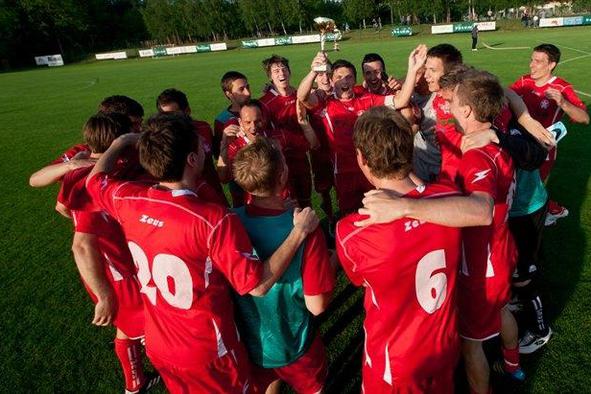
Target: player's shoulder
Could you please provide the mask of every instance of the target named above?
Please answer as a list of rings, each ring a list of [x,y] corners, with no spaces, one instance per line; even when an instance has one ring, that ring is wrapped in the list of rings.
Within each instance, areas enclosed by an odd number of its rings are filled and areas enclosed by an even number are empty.
[[[266,106],[268,105],[279,97],[280,97],[278,93],[273,89],[272,88],[267,90],[264,93],[258,100],[260,103]]]
[[[557,76],[554,76],[551,80],[548,85],[553,88],[560,89],[558,90],[563,90],[572,87],[570,83],[563,79]]]
[[[436,183],[429,183],[417,186],[412,192],[407,195],[407,197],[412,198],[438,198],[456,195],[460,195],[461,193],[457,185],[451,182],[441,181]]]
[[[173,208],[177,208],[174,214],[178,217],[185,216],[187,220],[192,220],[206,224],[211,229],[218,225],[220,221],[230,214],[227,208],[214,202],[207,201],[197,192],[191,190],[184,189],[180,190],[174,190],[162,193],[153,193],[149,196],[154,200],[159,200]]]
[[[225,123],[230,119],[235,117],[235,113],[234,115],[228,108],[226,108],[220,112],[215,118],[215,121],[219,123]]]
[[[193,120],[193,126],[197,129],[211,129],[211,127],[209,123],[205,121],[201,120]]]

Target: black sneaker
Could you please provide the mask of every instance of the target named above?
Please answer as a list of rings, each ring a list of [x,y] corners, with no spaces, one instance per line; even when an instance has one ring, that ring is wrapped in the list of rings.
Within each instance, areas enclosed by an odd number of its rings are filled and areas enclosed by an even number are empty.
[[[140,388],[138,390],[134,391],[125,390],[125,394],[142,394],[146,393],[159,383],[160,383],[161,379],[160,375],[156,373],[146,373],[145,375],[146,379],[144,385]]]

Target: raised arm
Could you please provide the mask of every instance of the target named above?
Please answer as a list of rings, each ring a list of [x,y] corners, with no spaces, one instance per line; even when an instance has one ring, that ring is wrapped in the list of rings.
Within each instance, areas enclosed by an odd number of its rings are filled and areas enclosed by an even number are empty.
[[[141,135],[140,133],[128,133],[120,136],[113,141],[111,145],[102,155],[86,179],[86,185],[88,186],[90,180],[95,175],[102,172],[106,173],[110,173],[114,170],[117,160],[125,148],[136,144]]]
[[[316,67],[322,66],[326,66],[327,62],[326,54],[322,52],[318,52],[314,58],[311,65],[311,70],[304,78],[300,83],[297,90],[297,96],[298,100],[305,104],[309,108],[315,107],[318,103],[318,98],[315,94],[311,94],[314,82],[318,73],[314,71]]]
[[[228,153],[228,149],[230,144],[236,137],[240,132],[240,126],[233,124],[231,124],[224,128],[220,145],[220,154],[217,162],[216,169],[221,183],[226,183],[232,180],[232,174],[231,163],[229,159]]]
[[[505,97],[507,98],[509,105],[519,124],[525,128],[527,132],[533,136],[537,141],[548,149],[556,145],[556,142],[552,134],[538,122],[532,118],[523,100],[516,92],[509,88],[505,88]]]
[[[393,105],[395,109],[400,109],[408,106],[415,86],[416,75],[417,73],[425,63],[426,59],[427,49],[425,45],[421,44],[410,53],[408,60],[408,68],[406,77],[401,89],[393,98]]]

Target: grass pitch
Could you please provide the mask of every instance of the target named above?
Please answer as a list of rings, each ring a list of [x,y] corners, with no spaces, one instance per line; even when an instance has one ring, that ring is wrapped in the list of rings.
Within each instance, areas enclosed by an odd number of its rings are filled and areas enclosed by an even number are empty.
[[[127,94],[143,103],[147,116],[154,112],[156,95],[165,88],[175,87],[186,92],[190,100],[194,117],[211,121],[226,104],[219,87],[219,79],[225,71],[236,68],[247,75],[256,93],[266,80],[259,62],[273,52],[290,58],[294,86],[306,72],[318,45],[305,45],[191,55],[158,59],[133,59],[0,74],[0,135],[3,141],[0,147],[2,235],[0,242],[0,392],[122,392],[122,378],[111,344],[113,329],[99,329],[90,325],[93,308],[81,284],[70,252],[71,224],[53,211],[57,188],[33,190],[27,186],[29,175],[81,139],[82,125],[104,97],[115,94]],[[589,299],[591,292],[591,214],[589,174],[591,170],[591,144],[587,128],[568,124],[569,136],[561,142],[559,158],[549,183],[550,195],[570,209],[570,216],[545,231],[543,274],[544,302],[555,336],[544,350],[522,358],[528,381],[519,391],[540,393],[553,392],[588,392],[591,382],[591,314]],[[419,43],[430,45],[448,42],[463,50],[465,62],[497,74],[506,85],[528,72],[529,49],[501,49],[515,47],[533,47],[541,42],[557,43],[563,54],[563,63],[556,72],[573,84],[587,104],[591,105],[591,36],[589,27],[481,33],[479,38],[493,49],[482,48],[477,52],[470,52],[470,35],[420,35],[409,38],[360,39],[354,34],[342,43],[340,53],[329,53],[331,60],[342,56],[358,65],[365,52],[382,53],[391,75],[403,76],[409,51]],[[361,319],[360,293],[353,291],[342,276],[333,309],[322,320],[321,330],[325,337],[332,365],[329,390],[333,392],[358,390],[361,343],[360,327]]]

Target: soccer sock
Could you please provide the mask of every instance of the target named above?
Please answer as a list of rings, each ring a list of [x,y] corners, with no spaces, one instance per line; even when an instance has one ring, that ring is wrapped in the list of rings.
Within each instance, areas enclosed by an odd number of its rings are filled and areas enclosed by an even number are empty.
[[[528,316],[528,328],[542,336],[548,335],[548,327],[545,321],[541,298],[536,288],[537,284],[534,278],[530,283],[523,287],[515,287],[514,289],[523,302]]]
[[[139,390],[144,383],[145,379],[143,371],[142,357],[140,340],[124,339],[115,338],[115,352],[120,362],[123,372],[125,380],[125,389],[132,392]]]
[[[502,350],[504,362],[504,370],[509,373],[515,373],[519,368],[519,348],[518,346],[510,350],[504,347],[503,346]]]
[[[543,308],[540,296],[536,294],[531,300],[531,305],[533,310],[535,325],[537,331],[541,336],[545,336],[548,332],[548,329],[544,319]]]

